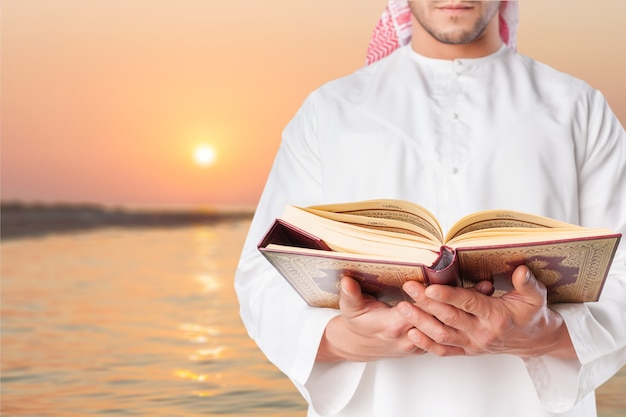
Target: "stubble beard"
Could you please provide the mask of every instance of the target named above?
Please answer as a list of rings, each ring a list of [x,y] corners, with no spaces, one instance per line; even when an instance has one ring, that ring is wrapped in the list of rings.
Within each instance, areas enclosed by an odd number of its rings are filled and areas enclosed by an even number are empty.
[[[449,29],[441,28],[426,15],[422,13],[422,10],[417,6],[413,6],[414,1],[409,1],[409,6],[413,15],[419,24],[435,39],[442,43],[453,45],[469,44],[481,37],[487,26],[498,11],[500,2],[494,1],[481,1],[472,3],[482,3],[486,8],[479,18],[474,21],[473,26],[468,29],[457,28]],[[450,16],[448,22],[456,27],[461,19],[457,16]]]

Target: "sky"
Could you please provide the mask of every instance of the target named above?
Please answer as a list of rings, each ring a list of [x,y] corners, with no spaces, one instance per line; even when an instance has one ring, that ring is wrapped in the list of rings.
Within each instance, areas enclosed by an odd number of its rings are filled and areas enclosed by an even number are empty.
[[[96,203],[135,206],[252,206],[257,202],[281,138],[281,132],[307,95],[321,84],[362,67],[369,38],[386,0],[249,1],[203,0],[1,0],[1,108],[1,201]],[[622,124],[626,124],[626,38],[621,35],[626,6],[624,0],[548,0],[521,0],[518,51],[581,78],[604,93]],[[204,166],[194,160],[194,151],[200,144],[212,147],[215,157]]]

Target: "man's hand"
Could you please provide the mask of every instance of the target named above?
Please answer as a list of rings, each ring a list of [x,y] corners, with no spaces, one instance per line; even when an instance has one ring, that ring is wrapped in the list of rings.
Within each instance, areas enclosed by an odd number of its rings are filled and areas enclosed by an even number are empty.
[[[414,328],[409,330],[408,335],[417,348],[442,356],[457,355],[474,355],[504,353],[526,357],[544,355],[549,355],[572,359],[577,357],[561,315],[547,307],[546,287],[537,280],[527,267],[521,266],[514,271],[512,278],[514,289],[500,297],[491,297],[478,291],[439,285],[432,285],[428,287],[416,282],[406,282],[403,288],[415,301],[414,305],[404,301],[397,306],[400,315],[413,324]]]
[[[362,294],[359,284],[354,280],[348,277],[343,277],[341,282],[340,305],[341,315],[335,317],[328,323],[319,348],[316,360],[322,362],[330,362],[343,360],[360,361],[369,361],[383,358],[400,357],[424,353],[409,338],[409,330],[414,326],[401,316],[397,310],[367,295]]]

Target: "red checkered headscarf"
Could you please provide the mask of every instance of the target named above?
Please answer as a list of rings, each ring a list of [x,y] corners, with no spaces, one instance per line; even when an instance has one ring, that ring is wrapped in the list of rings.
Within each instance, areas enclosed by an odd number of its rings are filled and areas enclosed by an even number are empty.
[[[411,14],[407,1],[395,0],[390,0],[386,7],[373,32],[368,49],[366,59],[366,64],[368,65],[388,55],[400,46],[404,46],[410,43],[412,31]],[[517,0],[502,1],[499,13],[499,24],[500,35],[504,43],[512,49],[516,49],[516,36],[519,17],[518,6]]]

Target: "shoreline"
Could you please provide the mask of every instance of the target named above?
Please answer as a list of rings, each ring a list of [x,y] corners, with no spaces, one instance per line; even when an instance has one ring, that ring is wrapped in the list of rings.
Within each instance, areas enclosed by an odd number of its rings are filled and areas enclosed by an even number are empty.
[[[142,209],[110,208],[102,206],[89,204],[45,204],[7,203],[3,202],[0,207],[0,240],[6,240],[31,237],[39,237],[54,233],[69,233],[89,230],[106,227],[142,228],[159,227],[178,227],[192,225],[209,225],[221,222],[231,222],[251,219],[253,215],[253,210],[243,209],[224,210],[216,209]]]

